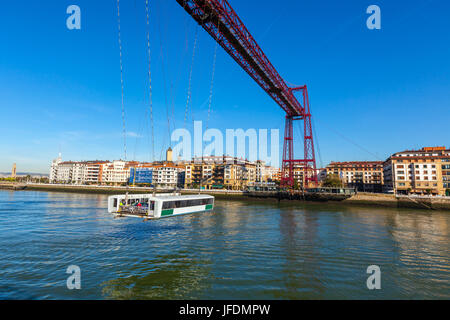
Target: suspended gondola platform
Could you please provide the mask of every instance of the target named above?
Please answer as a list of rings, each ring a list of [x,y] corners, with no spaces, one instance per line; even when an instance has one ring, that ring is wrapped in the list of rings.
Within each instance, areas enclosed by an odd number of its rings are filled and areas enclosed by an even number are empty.
[[[108,197],[108,212],[112,213],[119,217],[135,217],[147,219],[157,219],[171,217],[188,214],[213,211],[214,205],[214,197],[209,195],[183,195],[170,193],[172,194],[138,194],[114,195]]]

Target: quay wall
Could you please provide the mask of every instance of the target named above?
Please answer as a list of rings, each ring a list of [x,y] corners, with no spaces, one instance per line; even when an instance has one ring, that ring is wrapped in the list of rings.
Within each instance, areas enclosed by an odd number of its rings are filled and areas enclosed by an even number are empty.
[[[10,183],[0,183],[0,189],[13,190],[43,191],[58,192],[86,193],[95,194],[105,194],[107,195],[122,194],[126,192],[130,194],[151,193],[155,191],[154,188],[138,187],[111,186],[81,185],[46,184],[25,184],[21,185]],[[230,199],[241,199],[245,196],[243,191],[222,190],[208,190],[188,189],[184,189],[176,192],[180,192],[183,194],[200,194],[204,193],[213,195],[217,198]],[[155,193],[169,193],[175,191],[172,189],[157,189]]]
[[[430,197],[398,196],[391,194],[360,193],[358,193],[353,196],[343,201],[343,203],[355,204],[364,205],[372,205],[392,207],[403,208],[419,209],[442,210],[450,210],[450,197]]]

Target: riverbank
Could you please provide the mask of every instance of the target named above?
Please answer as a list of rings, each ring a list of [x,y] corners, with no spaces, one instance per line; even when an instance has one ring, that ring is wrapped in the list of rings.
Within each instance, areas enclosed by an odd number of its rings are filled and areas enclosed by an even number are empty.
[[[183,194],[192,194],[205,193],[213,195],[218,199],[237,200],[248,200],[276,202],[282,201],[321,202],[339,203],[347,205],[372,206],[398,208],[424,209],[435,210],[450,210],[450,197],[423,197],[399,196],[388,194],[364,193],[358,193],[352,196],[333,194],[307,194],[303,195],[299,194],[293,196],[278,192],[254,193],[250,193],[241,191],[223,190],[207,190],[185,189],[180,191]],[[127,192],[131,194],[146,193],[154,192],[154,188],[134,187],[92,186],[78,185],[31,184],[25,184],[1,183],[0,189],[61,192],[84,193],[105,194],[109,195]],[[171,192],[174,190],[157,190],[157,192]]]
[[[126,192],[132,194],[151,193],[155,191],[153,188],[141,187],[128,187],[118,186],[74,185],[50,184],[24,184],[4,183],[0,183],[0,190],[20,190],[39,191],[62,192],[80,193],[101,194],[109,195],[125,193]],[[207,193],[213,195],[217,198],[230,199],[241,199],[246,198],[243,191],[223,190],[207,190],[189,189],[185,189],[180,191],[183,194],[190,194]],[[173,189],[167,190],[157,188],[156,193],[168,193],[173,192]]]

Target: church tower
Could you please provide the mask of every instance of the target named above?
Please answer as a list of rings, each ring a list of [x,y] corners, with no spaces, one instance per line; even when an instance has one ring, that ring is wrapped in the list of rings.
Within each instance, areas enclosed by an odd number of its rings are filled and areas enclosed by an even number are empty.
[[[166,161],[168,162],[172,162],[173,160],[173,152],[171,148],[172,147],[169,147],[166,152]]]
[[[16,168],[16,163],[14,163],[12,168],[11,177],[12,178],[16,178],[16,173],[17,175]]]

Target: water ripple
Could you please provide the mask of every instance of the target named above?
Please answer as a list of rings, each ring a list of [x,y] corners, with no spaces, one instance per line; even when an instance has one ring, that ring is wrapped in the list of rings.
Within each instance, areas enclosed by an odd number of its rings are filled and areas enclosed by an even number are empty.
[[[147,222],[131,218],[114,219],[106,210],[107,196],[23,191],[13,192],[0,191],[0,299],[249,299],[450,299],[450,215],[446,212],[413,211],[393,209],[359,208],[327,204],[270,203],[235,201],[217,201],[214,213],[199,214]],[[377,292],[366,289],[367,265],[378,264],[382,271],[382,289]],[[67,267],[73,264],[80,266],[82,273],[82,290],[70,290],[66,289]]]

